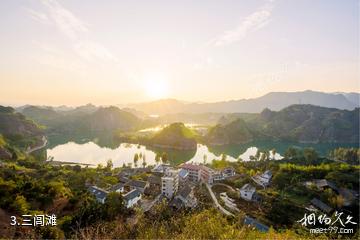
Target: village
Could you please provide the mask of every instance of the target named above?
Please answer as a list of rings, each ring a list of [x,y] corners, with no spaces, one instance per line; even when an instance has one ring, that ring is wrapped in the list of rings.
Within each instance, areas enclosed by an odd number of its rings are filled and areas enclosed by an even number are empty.
[[[156,204],[163,201],[167,203],[169,208],[176,210],[185,209],[196,209],[199,204],[198,194],[200,188],[207,189],[213,205],[217,209],[223,214],[232,217],[239,213],[244,213],[244,218],[243,223],[263,232],[267,232],[271,226],[266,225],[257,219],[254,213],[256,211],[264,205],[261,192],[265,189],[271,186],[273,175],[272,170],[266,170],[260,173],[250,177],[250,182],[243,184],[239,189],[227,184],[233,180],[245,177],[242,173],[237,173],[233,167],[227,167],[217,170],[203,164],[185,163],[175,167],[162,163],[152,167],[132,168],[126,168],[116,175],[120,182],[105,189],[92,185],[88,186],[88,190],[93,194],[100,203],[105,203],[107,195],[111,192],[117,192],[122,194],[125,206],[128,208],[139,208],[146,212],[150,210]],[[325,179],[315,179],[300,183],[309,190],[323,191],[330,189],[338,194],[343,200],[343,206],[350,206],[359,197],[358,193],[345,188],[337,188],[335,184]],[[321,212],[329,214],[335,210],[317,198],[313,198],[304,208],[304,211],[315,212]]]

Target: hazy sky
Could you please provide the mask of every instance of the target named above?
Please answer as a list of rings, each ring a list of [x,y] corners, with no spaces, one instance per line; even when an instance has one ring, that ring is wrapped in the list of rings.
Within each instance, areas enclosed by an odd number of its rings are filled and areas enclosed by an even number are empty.
[[[16,104],[77,105],[91,102],[95,104],[114,104],[144,101],[170,97],[188,101],[214,101],[257,97],[272,91],[296,91],[309,89],[329,92],[344,91],[359,91],[359,1],[355,0],[247,0],[211,0],[205,1],[183,0],[179,1],[75,0],[42,1],[36,0],[2,0],[0,6],[0,104]]]

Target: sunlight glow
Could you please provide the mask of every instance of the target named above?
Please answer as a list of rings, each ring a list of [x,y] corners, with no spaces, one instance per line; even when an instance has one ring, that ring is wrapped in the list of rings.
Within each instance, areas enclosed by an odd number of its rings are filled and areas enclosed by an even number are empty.
[[[163,74],[157,73],[152,73],[154,74],[149,74],[144,77],[144,85],[145,91],[147,96],[153,99],[158,99],[167,97],[169,94],[169,88],[168,81],[167,77]]]

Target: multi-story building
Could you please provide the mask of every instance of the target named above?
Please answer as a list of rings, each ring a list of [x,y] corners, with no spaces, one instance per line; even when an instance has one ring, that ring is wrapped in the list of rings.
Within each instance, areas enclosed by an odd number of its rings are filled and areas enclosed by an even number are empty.
[[[180,165],[182,166],[180,167],[188,172],[188,180],[194,182],[199,182],[201,179],[201,169],[202,169],[201,165],[198,165],[185,163],[185,164]]]
[[[179,184],[179,170],[172,169],[168,169],[164,175],[161,179],[162,185],[161,191],[163,195],[170,199],[171,198],[173,197],[178,190]]]

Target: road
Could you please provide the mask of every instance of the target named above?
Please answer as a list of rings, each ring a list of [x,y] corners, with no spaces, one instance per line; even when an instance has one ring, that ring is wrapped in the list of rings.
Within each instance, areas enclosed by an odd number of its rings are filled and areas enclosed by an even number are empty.
[[[217,199],[211,188],[212,187],[208,184],[206,184],[206,186],[210,194],[217,209],[218,209],[224,214],[228,216],[234,216],[234,214],[232,214],[232,213],[228,211],[219,204]]]
[[[44,148],[47,144],[47,140],[45,136],[43,136],[42,139],[43,143],[41,145],[37,146],[34,147],[27,150],[26,149],[26,154],[29,154],[37,150]]]
[[[231,190],[236,192],[236,190],[232,187],[229,185],[222,183],[214,183],[213,186],[222,186],[226,187]]]
[[[161,196],[161,194],[157,195],[159,196],[156,196],[154,200],[150,202],[143,202],[143,204],[141,204],[141,207],[145,213],[146,212],[149,211],[159,200]]]

